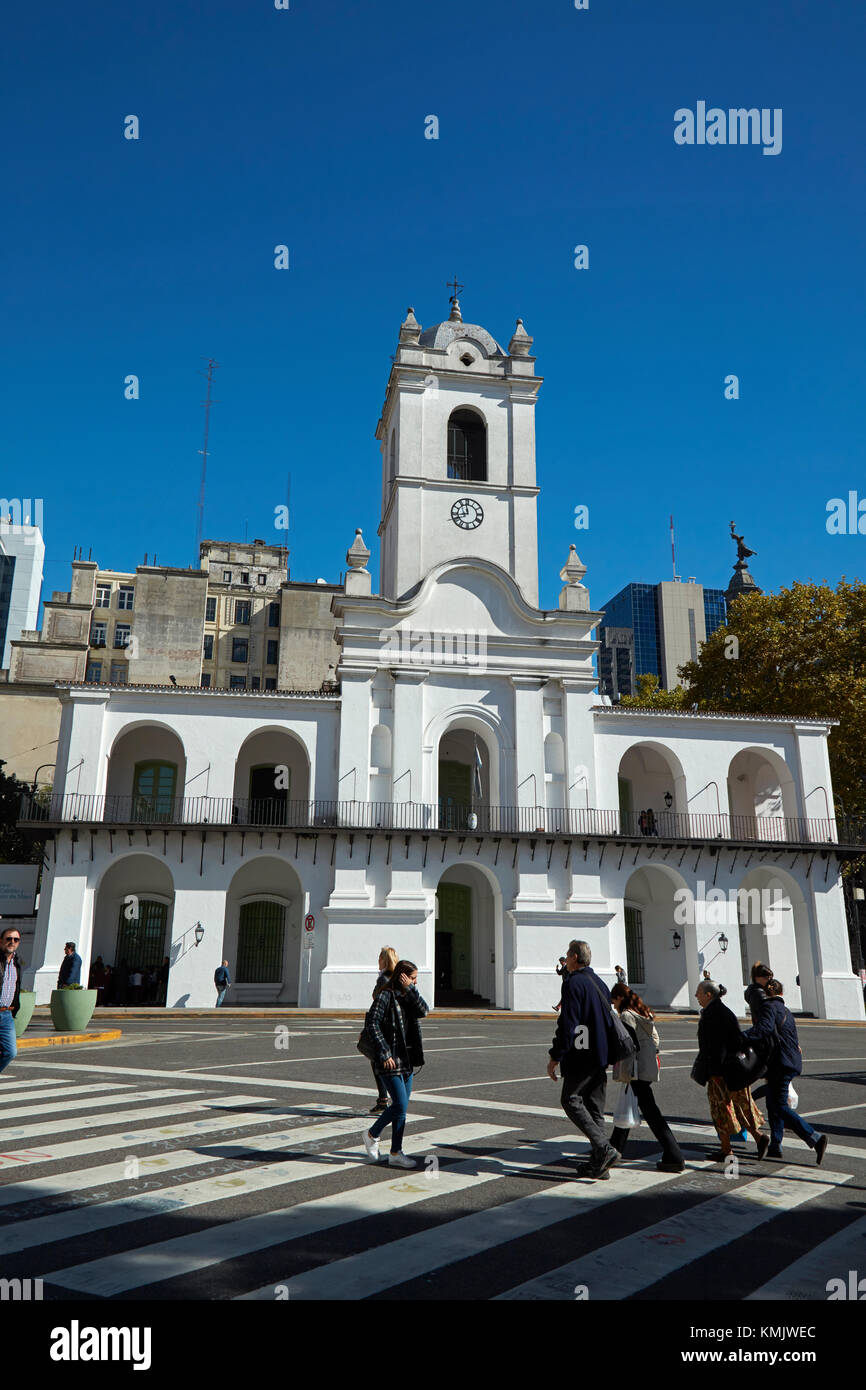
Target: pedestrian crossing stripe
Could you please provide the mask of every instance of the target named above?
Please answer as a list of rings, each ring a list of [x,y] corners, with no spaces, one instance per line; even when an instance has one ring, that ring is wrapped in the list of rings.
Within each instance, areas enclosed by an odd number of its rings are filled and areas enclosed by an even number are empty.
[[[844,1290],[843,1297],[854,1297],[861,1302],[866,1296],[866,1216],[857,1220],[809,1251],[769,1281],[748,1295],[749,1301],[780,1300],[802,1300],[819,1301],[829,1299],[833,1292],[840,1293],[838,1286],[831,1286],[831,1281],[842,1279]],[[855,1292],[851,1289],[850,1271],[855,1271]]]
[[[65,1112],[104,1105],[108,1098],[104,1093],[110,1091],[112,1105],[117,1104],[113,1097],[117,1091],[131,1091],[131,1086],[116,1087],[109,1083],[92,1084],[72,1087],[60,1093],[54,1092],[48,1097],[42,1092],[23,1093],[14,1097],[2,1097],[6,1107],[0,1110],[0,1125],[12,1116],[17,1122],[18,1118],[43,1114],[57,1115],[60,1108]],[[38,1097],[41,1103],[26,1105],[19,1109],[19,1101],[30,1100]],[[164,1092],[151,1092],[146,1094],[164,1094]],[[135,1092],[129,1099],[137,1098]],[[92,1093],[83,1097],[84,1092]],[[119,1103],[127,1103],[124,1098]],[[4,1135],[9,1132],[4,1128]]]
[[[490,1209],[474,1212],[433,1228],[312,1269],[295,1276],[276,1279],[254,1291],[240,1296],[241,1300],[273,1300],[275,1284],[285,1289],[288,1299],[346,1301],[365,1298],[575,1216],[594,1211],[623,1197],[644,1194],[669,1183],[679,1175],[629,1166],[615,1169],[616,1183],[565,1182]],[[573,1132],[532,1146],[494,1155],[497,1163],[513,1167],[529,1157],[531,1168],[560,1158],[563,1144],[574,1138]]]
[[[258,1108],[246,1117],[233,1115],[229,1121],[224,1118],[204,1118],[175,1125],[166,1125],[42,1146],[40,1150],[18,1150],[0,1155],[0,1171],[10,1168],[20,1169],[45,1163],[80,1157],[88,1153],[141,1147],[150,1143],[160,1143],[228,1130],[237,1130],[265,1124],[281,1117],[329,1113],[346,1114],[346,1107],[334,1107],[322,1104],[293,1107],[279,1104],[262,1109],[262,1095],[252,1095],[151,1107],[141,1112],[141,1117],[151,1118],[229,1109],[247,1104]],[[0,1205],[4,1205],[3,1190],[0,1186]],[[128,1114],[122,1118],[127,1122],[134,1117]]]
[[[68,1132],[70,1125],[69,1120],[62,1118],[50,1121],[46,1120],[37,1121],[27,1125],[4,1126],[2,1132],[3,1144],[20,1139],[25,1139],[40,1135]],[[145,1101],[185,1095],[199,1095],[200,1091],[188,1091],[182,1088],[142,1091],[133,1091],[124,1095],[112,1096],[110,1103],[112,1112],[119,1107],[136,1104]],[[74,1121],[76,1130],[81,1131],[108,1127],[117,1123],[117,1115],[106,1112],[91,1116],[77,1116]],[[160,1113],[160,1108],[136,1110],[120,1118],[127,1121]],[[52,1115],[57,1115],[58,1105],[53,1104],[49,1107],[37,1107],[37,1110],[49,1110]],[[95,1104],[103,1104],[100,1099]]]
[[[249,1171],[228,1171],[205,1179],[162,1188],[135,1196],[91,1203],[62,1213],[55,1211],[0,1228],[0,1256],[48,1243],[76,1237],[96,1230],[115,1227],[152,1216],[183,1210],[318,1176],[322,1163],[302,1163],[295,1158],[262,1164]],[[354,1117],[297,1130],[271,1133],[243,1143],[239,1153],[234,1143],[229,1152],[201,1156],[184,1151],[172,1156],[178,1166],[236,1158],[281,1147],[295,1149],[299,1145],[358,1133],[358,1119]],[[67,1193],[83,1177],[92,1188],[98,1181],[91,1169],[78,1173],[58,1175],[64,1184],[62,1191]],[[362,1146],[353,1162],[329,1167],[329,1173],[355,1167],[364,1154]]]
[[[404,1207],[431,1197],[454,1194],[477,1183],[480,1158],[439,1171],[435,1182],[426,1178],[423,1169],[385,1183],[372,1182],[362,1187],[247,1217],[45,1274],[43,1281],[104,1298],[190,1273],[303,1236]],[[446,1147],[509,1132],[508,1127],[471,1124],[430,1131],[421,1136],[427,1146]],[[357,1159],[344,1165],[328,1165],[328,1175],[357,1167]],[[321,1163],[313,1165],[315,1172],[306,1176],[322,1175]]]
[[[574,1300],[576,1287],[585,1287],[591,1300],[619,1300],[629,1298],[700,1258],[748,1234],[775,1217],[850,1181],[851,1174],[823,1173],[820,1178],[802,1179],[803,1168],[793,1166],[780,1169],[774,1177],[757,1179],[646,1228],[530,1280],[497,1296],[497,1301],[546,1300]]]

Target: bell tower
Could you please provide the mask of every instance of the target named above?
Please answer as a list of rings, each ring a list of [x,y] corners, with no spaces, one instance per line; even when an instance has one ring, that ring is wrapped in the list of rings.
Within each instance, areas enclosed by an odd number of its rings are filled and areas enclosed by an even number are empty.
[[[410,307],[402,325],[377,432],[382,454],[382,489],[380,591],[385,598],[400,599],[442,560],[476,557],[491,561],[510,573],[531,605],[538,604],[537,509],[534,420],[536,397],[542,379],[536,375],[531,339],[519,318],[506,352],[481,325],[464,323],[457,295],[453,295],[449,319],[423,331]]]

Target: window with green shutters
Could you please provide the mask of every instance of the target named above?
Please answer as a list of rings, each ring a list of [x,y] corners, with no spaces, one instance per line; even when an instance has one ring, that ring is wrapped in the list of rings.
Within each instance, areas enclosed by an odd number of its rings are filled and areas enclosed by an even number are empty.
[[[641,911],[637,908],[626,906],[625,911],[626,945],[626,963],[627,977],[629,984],[645,982],[642,919]]]
[[[143,821],[170,820],[173,812],[177,775],[177,765],[165,762],[149,761],[135,764],[133,791],[133,819]]]
[[[274,902],[259,901],[241,905],[239,921],[236,977],[237,983],[263,983],[280,982],[282,978],[285,925],[285,906]]]

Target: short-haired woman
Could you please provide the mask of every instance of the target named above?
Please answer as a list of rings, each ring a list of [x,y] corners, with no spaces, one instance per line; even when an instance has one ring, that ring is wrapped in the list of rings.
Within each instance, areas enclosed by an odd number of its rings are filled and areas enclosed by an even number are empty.
[[[680,1148],[658,1107],[652,1088],[659,1078],[658,1058],[660,1042],[654,1023],[654,1015],[641,998],[624,983],[617,982],[611,990],[611,1002],[636,1038],[639,1047],[634,1058],[614,1064],[613,1079],[630,1084],[641,1115],[662,1147],[662,1156],[655,1166],[662,1172],[681,1172],[685,1166]],[[615,1128],[611,1135],[611,1143],[622,1155],[629,1133],[629,1129]]]
[[[363,1137],[364,1146],[371,1161],[378,1162],[380,1157],[378,1139],[383,1129],[390,1124],[392,1131],[389,1166],[407,1169],[415,1167],[415,1161],[402,1152],[403,1136],[414,1071],[424,1065],[424,1058],[419,1020],[428,1014],[428,1006],[417,990],[417,966],[409,960],[399,960],[395,965],[390,979],[375,999],[367,1017],[367,1025],[376,1043],[377,1051],[374,1069],[383,1079],[391,1102]]]
[[[386,946],[380,950],[378,961],[379,974],[374,989],[372,997],[374,1001],[380,992],[390,980],[396,963],[398,959],[398,954],[392,946]],[[389,1106],[389,1097],[382,1078],[376,1071],[375,1064],[371,1063],[377,1087],[377,1100],[371,1109],[369,1113],[378,1114]]]
[[[723,1160],[731,1155],[731,1137],[745,1130],[752,1134],[758,1147],[758,1160],[763,1158],[770,1144],[770,1137],[763,1129],[763,1118],[754,1103],[748,1086],[736,1091],[729,1091],[722,1074],[726,1059],[743,1049],[744,1041],[735,1015],[721,1000],[726,991],[725,986],[703,979],[696,989],[696,998],[701,1010],[698,1031],[699,1052],[697,1064],[707,1076],[707,1094],[712,1122],[719,1138],[719,1149],[708,1152],[708,1156],[716,1161]]]
[[[758,1021],[744,1036],[754,1043],[775,1042],[767,1067],[767,1107],[772,1140],[767,1157],[779,1159],[783,1156],[781,1147],[786,1123],[816,1154],[816,1161],[820,1166],[828,1145],[828,1135],[815,1130],[789,1105],[788,1092],[791,1081],[802,1073],[802,1059],[795,1019],[784,1003],[782,982],[771,978],[766,985],[766,995]]]

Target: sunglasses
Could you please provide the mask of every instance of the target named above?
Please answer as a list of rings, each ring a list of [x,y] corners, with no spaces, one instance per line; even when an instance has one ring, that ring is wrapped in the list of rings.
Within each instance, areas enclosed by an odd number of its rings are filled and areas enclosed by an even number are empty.
[[[16,943],[20,942],[20,936],[6,935],[3,939],[7,941],[12,943]]]

